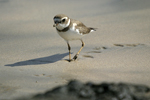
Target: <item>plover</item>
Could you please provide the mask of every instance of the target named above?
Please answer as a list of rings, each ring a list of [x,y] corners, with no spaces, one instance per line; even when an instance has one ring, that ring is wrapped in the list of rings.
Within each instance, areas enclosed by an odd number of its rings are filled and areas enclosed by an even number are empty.
[[[85,44],[82,39],[82,37],[91,32],[96,31],[96,28],[88,27],[87,27],[81,22],[77,20],[72,19],[67,16],[63,14],[59,14],[55,16],[54,15],[53,21],[54,19],[54,23],[53,27],[56,27],[56,29],[59,35],[67,42],[69,53],[69,60],[68,60],[69,62],[77,59],[77,58],[79,54],[83,48]],[[71,48],[69,44],[70,43],[68,42],[74,40],[80,40],[82,43],[82,45],[80,49],[77,53],[73,58],[72,60],[71,57]]]

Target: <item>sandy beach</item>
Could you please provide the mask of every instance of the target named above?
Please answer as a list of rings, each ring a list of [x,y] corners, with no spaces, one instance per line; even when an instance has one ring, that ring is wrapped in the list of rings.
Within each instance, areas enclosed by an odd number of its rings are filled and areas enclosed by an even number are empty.
[[[150,5],[150,0],[94,0],[96,1],[88,0],[78,0],[74,1],[66,0],[61,1],[49,0],[21,0],[23,1],[15,0],[0,0],[0,99],[8,99],[25,96],[33,95],[37,93],[41,93],[56,86],[67,83],[71,79],[77,79],[83,82],[91,81],[96,83],[107,82],[113,82],[117,83],[121,82],[139,84],[150,86]],[[96,32],[89,34],[83,38],[85,46],[81,52],[77,61],[71,62],[65,60],[69,58],[67,44],[57,33],[53,25],[53,18],[55,15],[61,13],[66,14],[71,18],[79,20],[88,26],[98,28]],[[70,44],[72,48],[72,57],[75,55],[81,46],[81,41],[71,41]]]

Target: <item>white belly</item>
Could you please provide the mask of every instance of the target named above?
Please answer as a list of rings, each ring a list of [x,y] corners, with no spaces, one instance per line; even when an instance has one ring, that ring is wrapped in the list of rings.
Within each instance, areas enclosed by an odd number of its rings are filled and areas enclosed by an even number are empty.
[[[69,30],[65,32],[59,32],[57,31],[59,35],[67,41],[73,40],[77,40],[81,39],[84,35],[78,33],[78,32],[70,30]]]

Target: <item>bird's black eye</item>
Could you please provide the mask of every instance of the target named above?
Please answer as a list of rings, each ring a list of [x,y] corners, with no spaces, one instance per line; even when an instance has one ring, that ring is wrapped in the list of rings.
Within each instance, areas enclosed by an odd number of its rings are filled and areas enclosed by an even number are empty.
[[[63,19],[62,22],[65,22],[65,19]]]

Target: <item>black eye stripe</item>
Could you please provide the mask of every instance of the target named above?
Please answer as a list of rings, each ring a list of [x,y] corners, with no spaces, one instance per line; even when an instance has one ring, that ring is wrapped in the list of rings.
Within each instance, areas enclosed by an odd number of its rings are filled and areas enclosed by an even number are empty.
[[[67,20],[65,18],[61,19],[57,17],[54,17],[54,22],[57,23],[63,23]]]
[[[61,23],[61,21],[55,21],[55,23]]]

